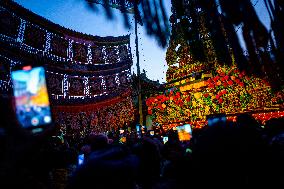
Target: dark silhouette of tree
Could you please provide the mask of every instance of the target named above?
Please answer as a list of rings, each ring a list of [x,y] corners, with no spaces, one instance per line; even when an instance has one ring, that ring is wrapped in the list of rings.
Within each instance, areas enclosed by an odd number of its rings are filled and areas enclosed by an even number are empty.
[[[200,34],[209,36],[213,47],[217,63],[230,65],[234,59],[240,69],[260,77],[269,79],[275,89],[284,84],[284,67],[282,62],[284,61],[283,49],[284,41],[283,34],[284,30],[281,26],[281,21],[284,17],[283,11],[284,5],[283,1],[277,0],[267,0],[265,1],[271,20],[271,29],[268,31],[259,18],[256,12],[255,7],[250,0],[218,0],[191,0],[187,1],[183,0],[172,0],[173,7],[176,9],[174,14],[177,18],[174,19],[188,20],[190,24],[180,21],[186,38],[193,53],[193,57],[197,58],[199,61],[203,61],[202,56],[198,56],[194,49],[199,46],[189,42],[200,40]],[[240,39],[237,34],[236,28],[241,29],[246,51],[242,48]],[[201,48],[207,50],[203,39],[203,47],[198,48],[197,52],[202,52]],[[199,20],[205,17],[205,24]],[[192,35],[196,31],[199,35]],[[211,56],[207,53],[207,60]],[[206,30],[201,28],[205,26]]]
[[[186,40],[187,44],[190,48],[190,52],[194,59],[200,61],[212,61],[209,54],[202,35],[206,35],[210,37],[216,58],[216,61],[220,64],[226,64],[230,65],[233,61],[232,56],[240,69],[252,74],[269,79],[273,87],[277,88],[284,84],[284,27],[282,27],[282,22],[284,18],[284,1],[280,0],[264,0],[271,22],[271,28],[267,30],[256,13],[255,7],[250,0],[171,0],[174,12],[170,20],[174,25],[171,38],[182,38]],[[126,27],[129,27],[129,19],[131,15],[127,14],[127,6],[129,2],[138,4],[141,12],[141,18],[139,11],[134,11],[137,19],[146,29],[148,34],[154,36],[163,48],[167,45],[169,33],[169,27],[168,20],[162,0],[101,0],[106,4],[112,1],[117,3],[121,6],[122,14],[124,18]],[[236,28],[241,29],[246,49],[246,54],[241,45],[241,41],[236,33]],[[113,16],[110,6],[105,6],[105,11],[108,18],[112,18]],[[96,8],[95,0],[84,0],[94,9]],[[200,10],[202,13],[202,17],[205,18],[205,22],[200,20]],[[200,27],[205,27],[205,30]]]
[[[279,57],[279,49],[281,53],[281,44],[275,47],[273,39],[270,32],[267,30],[258,17],[255,9],[250,0],[245,0],[241,1],[237,0],[229,1],[223,0],[219,0],[220,4],[223,14],[229,25],[238,26],[242,26],[242,33],[247,50],[248,54],[248,60],[246,63],[243,58],[236,60],[241,69],[245,69],[249,72],[260,76],[269,78],[272,85],[276,88],[283,84],[283,80],[284,78],[282,73],[284,72],[283,67],[278,63],[282,62],[281,57]],[[281,37],[277,40],[277,34],[280,28],[274,27],[275,40],[281,43]],[[271,8],[272,2],[264,1],[267,7]],[[232,48],[236,48],[236,46],[239,50],[240,42],[235,44]],[[273,19],[273,14],[269,11],[270,18]],[[229,35],[235,35],[231,33],[235,31],[228,31]],[[275,9],[278,3],[275,0]],[[243,56],[239,54],[236,56],[240,57]],[[272,20],[272,30],[273,28],[273,20]],[[275,61],[272,57],[276,57]],[[230,40],[232,38],[227,38]]]
[[[229,49],[227,46],[228,41],[226,41],[226,37],[224,32],[222,28],[223,28],[223,26],[221,20],[221,16],[218,12],[217,7],[215,0],[202,0],[198,1],[199,6],[204,10],[204,14],[207,28],[210,33],[210,36],[213,43],[214,49],[221,49],[223,50],[216,51],[217,60],[222,64],[226,62],[227,64],[231,64],[231,59],[229,51]]]
[[[265,5],[269,14],[269,15],[271,22],[270,36],[269,36],[271,41],[273,41],[273,43],[271,43],[271,49],[275,57],[275,61],[277,72],[277,76],[284,78],[284,63],[283,65],[284,57],[284,37],[283,35],[284,29],[282,25],[284,17],[284,2],[280,0],[264,0]]]
[[[92,10],[97,11],[97,6],[100,6],[96,3],[100,1],[104,8],[107,18],[112,19],[114,18],[113,12],[111,7],[119,7],[124,20],[125,27],[130,28],[131,26],[129,20],[134,16],[131,14],[135,14],[135,17],[139,23],[145,27],[148,35],[155,37],[161,47],[166,47],[168,41],[169,35],[169,27],[168,18],[166,14],[164,5],[162,0],[84,0],[89,6]],[[133,8],[129,10],[129,4],[133,4]],[[135,3],[139,8],[135,10]]]

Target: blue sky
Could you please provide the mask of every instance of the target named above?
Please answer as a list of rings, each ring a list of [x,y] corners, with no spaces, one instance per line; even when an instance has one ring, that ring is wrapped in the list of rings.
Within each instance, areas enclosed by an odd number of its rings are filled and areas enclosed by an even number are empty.
[[[37,14],[44,17],[53,22],[77,31],[88,34],[102,36],[118,36],[130,34],[131,36],[131,44],[132,54],[135,55],[134,32],[134,23],[132,19],[133,30],[131,30],[124,28],[123,19],[119,16],[115,21],[109,20],[105,17],[101,7],[98,12],[96,12],[90,10],[85,3],[84,0],[14,0],[19,4]],[[139,40],[140,64],[141,70],[145,69],[149,78],[153,80],[158,80],[161,82],[165,82],[165,75],[167,68],[165,59],[166,49],[160,48],[154,38],[148,36],[142,26],[139,26],[138,30],[139,34]],[[169,0],[164,1],[168,15],[170,15],[171,1]],[[136,57],[134,57],[132,71],[136,71]],[[119,10],[115,10],[114,14],[119,14]]]
[[[102,36],[117,36],[129,34],[131,35],[131,44],[132,54],[135,55],[134,33],[134,29],[130,30],[124,27],[122,18],[118,17],[115,21],[109,21],[105,16],[100,5],[98,12],[91,11],[87,6],[83,0],[14,0],[19,4],[35,13],[44,17],[53,22],[77,31],[88,34]],[[139,26],[138,30],[139,34],[139,46],[141,71],[145,69],[148,77],[153,80],[158,80],[161,82],[165,82],[167,66],[165,61],[166,49],[161,48],[154,39],[147,35],[143,27]],[[269,26],[269,20],[268,15],[264,6],[263,0],[252,0],[253,5],[255,5],[257,12],[260,18],[266,26]],[[164,0],[164,3],[168,16],[170,16],[171,0]],[[132,71],[136,72],[136,57],[134,57]],[[115,10],[113,14],[119,14],[119,10]],[[240,35],[241,30],[237,31]],[[245,46],[242,42],[242,46],[245,47]],[[133,19],[132,24],[134,28]]]

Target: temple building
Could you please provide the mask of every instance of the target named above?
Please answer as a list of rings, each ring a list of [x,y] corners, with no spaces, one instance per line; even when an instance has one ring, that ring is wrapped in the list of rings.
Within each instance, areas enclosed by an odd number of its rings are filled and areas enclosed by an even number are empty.
[[[114,130],[118,129],[126,124],[130,124],[134,119],[134,108],[132,100],[132,88],[131,67],[133,63],[130,48],[130,35],[115,37],[102,37],[89,35],[74,31],[55,24],[11,1],[0,1],[0,93],[2,97],[8,97],[12,95],[12,84],[10,76],[11,70],[14,66],[21,64],[33,64],[35,63],[43,65],[46,69],[47,81],[53,111],[56,123],[60,128],[61,132],[68,137],[76,139],[84,136],[92,132],[96,133]]]
[[[144,68],[140,74],[141,94],[142,104],[143,124],[144,125],[149,129],[152,127],[152,120],[150,116],[146,114],[148,114],[146,102],[146,99],[150,96],[154,94],[156,94],[164,90],[164,85],[159,82],[159,80],[155,81],[148,78],[146,71],[145,72]],[[139,105],[138,98],[138,89],[139,91],[138,83],[138,81],[139,83],[137,74],[133,73],[132,75],[133,91],[134,103],[136,112],[135,113],[135,122],[137,123],[139,122],[139,118],[138,105]]]

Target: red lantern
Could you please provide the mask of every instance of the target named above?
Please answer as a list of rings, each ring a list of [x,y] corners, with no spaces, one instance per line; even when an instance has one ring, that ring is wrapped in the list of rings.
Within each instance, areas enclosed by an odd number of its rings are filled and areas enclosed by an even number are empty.
[[[240,83],[240,79],[236,78],[235,81],[236,83]]]
[[[206,98],[209,96],[208,92],[207,94],[206,92],[203,96]]]
[[[214,88],[214,84],[209,84],[208,88],[209,87],[210,88]]]
[[[228,83],[230,86],[233,85],[233,81],[231,80],[229,80]]]
[[[227,93],[228,92],[224,89],[223,88],[222,93],[223,95]]]
[[[219,78],[219,76],[217,76],[213,79],[215,83],[216,82],[217,82]]]
[[[186,99],[187,102],[190,102],[191,99],[189,95]]]

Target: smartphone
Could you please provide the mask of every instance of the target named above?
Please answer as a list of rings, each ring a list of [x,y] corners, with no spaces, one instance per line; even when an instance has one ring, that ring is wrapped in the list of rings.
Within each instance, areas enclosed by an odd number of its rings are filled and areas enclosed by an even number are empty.
[[[78,157],[78,165],[82,165],[84,162],[84,154],[79,154]]]
[[[120,129],[119,132],[121,134],[125,133],[124,132],[124,129]]]
[[[21,66],[16,68],[12,70],[11,75],[13,86],[13,92],[15,103],[16,116],[21,126],[25,128],[30,129],[34,132],[39,132],[43,130],[43,128],[51,124],[52,122],[52,117],[49,98],[47,88],[46,82],[45,71],[44,67],[40,66],[34,66],[28,65],[30,66]]]
[[[127,140],[125,136],[121,136],[123,137],[120,137],[119,142],[122,144],[126,143],[126,139]]]
[[[140,124],[136,125],[136,131],[139,132],[140,130],[140,125],[138,125]]]
[[[168,140],[168,137],[166,136],[164,138],[163,136],[163,141],[164,145]]]
[[[186,125],[178,126],[176,127],[178,134],[178,136],[180,141],[188,141],[190,140],[192,136],[192,132],[191,125],[189,124],[184,124]]]
[[[227,121],[226,116],[225,114],[218,114],[213,116],[209,116],[207,117],[208,125],[209,127],[216,126],[225,126],[226,124],[226,119]]]

